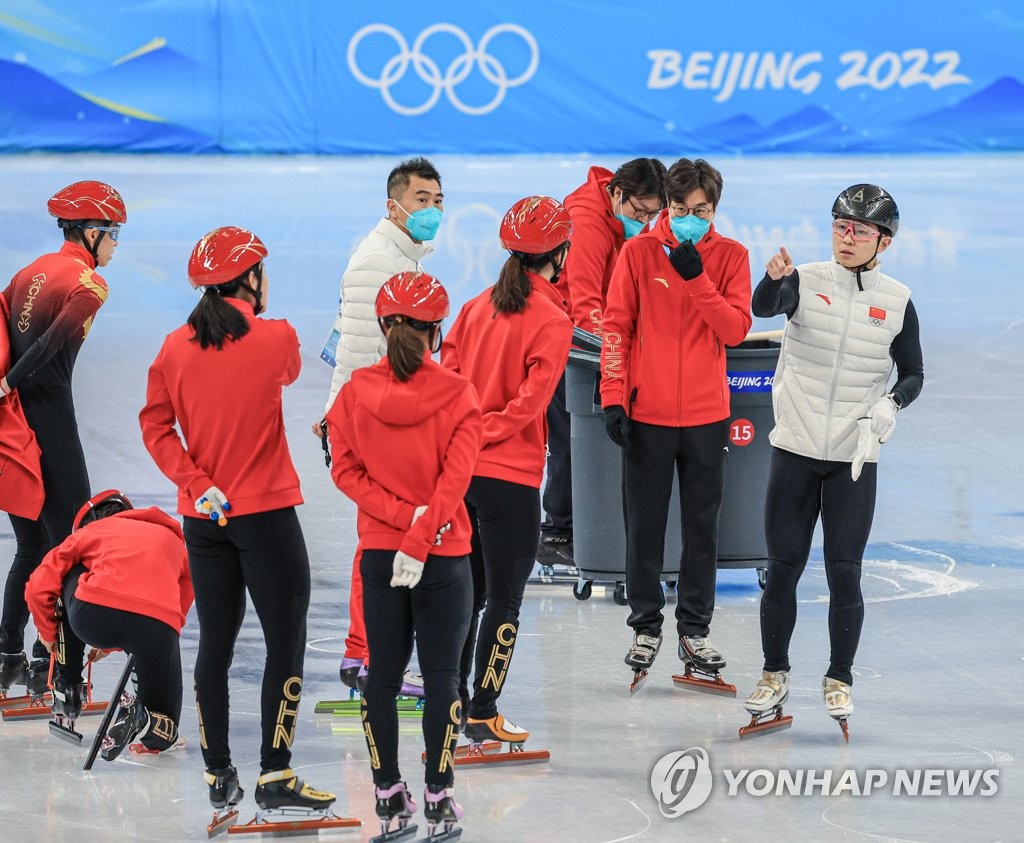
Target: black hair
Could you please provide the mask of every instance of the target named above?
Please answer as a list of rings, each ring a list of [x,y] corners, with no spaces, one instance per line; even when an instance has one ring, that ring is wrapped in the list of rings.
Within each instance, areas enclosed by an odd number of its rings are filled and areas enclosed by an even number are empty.
[[[703,159],[692,160],[684,158],[677,160],[668,170],[665,184],[668,201],[682,203],[686,196],[699,188],[703,190],[713,209],[717,207],[721,196],[723,181],[719,171]]]
[[[387,327],[387,357],[393,373],[400,382],[408,381],[422,365],[424,357],[424,333],[432,331],[436,327],[436,323],[428,323],[399,316],[389,316],[381,319],[382,327]]]
[[[212,345],[219,351],[227,339],[238,340],[250,331],[249,321],[244,314],[226,302],[223,298],[236,298],[240,289],[249,289],[244,282],[250,272],[254,272],[259,280],[262,275],[262,264],[255,264],[237,278],[219,285],[206,287],[202,296],[188,318],[188,325],[195,331],[191,340],[199,343],[204,350]]]
[[[567,241],[544,254],[535,255],[518,252],[512,252],[502,267],[498,280],[491,291],[490,299],[498,313],[511,314],[522,312],[525,308],[528,296],[532,293],[533,285],[526,273],[527,269],[538,272],[549,264],[554,264],[555,258],[566,246]]]
[[[624,199],[634,196],[654,196],[665,203],[665,187],[666,167],[660,160],[652,158],[637,158],[623,164],[615,172],[609,184],[609,191],[613,191],[617,187],[621,188]]]
[[[417,176],[423,179],[436,181],[440,187],[441,181],[440,174],[431,162],[424,157],[415,157],[402,162],[392,170],[388,177],[387,184],[387,194],[390,199],[397,199],[406,190],[411,182],[412,176]]]

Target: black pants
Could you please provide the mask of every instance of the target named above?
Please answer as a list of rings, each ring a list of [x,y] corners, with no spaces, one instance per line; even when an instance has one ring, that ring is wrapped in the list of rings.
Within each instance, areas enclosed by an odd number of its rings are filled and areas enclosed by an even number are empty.
[[[540,529],[545,534],[572,537],[573,522],[572,509],[570,415],[566,407],[566,387],[565,376],[563,372],[546,412],[548,431],[547,477],[542,500],[543,509],[546,517]]]
[[[852,685],[852,668],[863,624],[864,608],[860,585],[862,559],[872,524],[876,493],[877,463],[865,463],[859,481],[852,481],[850,463],[814,460],[773,447],[765,511],[765,527],[769,564],[765,589],[761,599],[760,620],[766,671],[790,670],[789,647],[797,616],[796,589],[809,555],[814,530],[820,513],[823,528],[825,569],[830,595],[829,613],[830,665],[826,675]]]
[[[411,659],[414,637],[420,670],[424,678],[425,703],[422,726],[427,757],[425,779],[428,784],[450,786],[453,781],[453,755],[459,734],[461,711],[458,683],[460,657],[469,626],[472,596],[471,574],[467,557],[428,556],[421,581],[414,588],[390,587],[395,551],[365,550],[362,555],[361,568],[368,651],[371,655],[363,706],[363,725],[371,762],[373,779],[376,785],[389,785],[402,779],[398,761],[398,717],[395,699],[401,688],[403,674]]]
[[[683,544],[678,582],[677,629],[679,636],[707,635],[714,611],[717,568],[718,519],[723,495],[728,439],[728,419],[713,424],[676,428],[632,422],[629,449],[624,451],[623,488],[627,538],[626,585],[631,612],[626,623],[636,631],[657,635],[661,632],[665,599],[661,584],[666,530],[674,473],[678,474]]]
[[[306,548],[295,509],[291,507],[267,512],[230,518],[224,528],[207,519],[185,517],[184,529],[201,635],[195,669],[195,685],[202,752],[208,769],[221,768],[232,763],[228,737],[229,713],[228,670],[232,661],[236,639],[246,611],[246,590],[252,599],[266,643],[261,700],[262,731],[261,772],[289,768],[301,693],[307,616],[310,594],[310,573]]]
[[[182,706],[182,674],[178,630],[163,622],[147,616],[95,604],[78,598],[76,592],[79,577],[87,569],[77,565],[66,577],[63,590],[63,616],[58,627],[57,670],[69,685],[81,683],[85,643],[103,649],[120,649],[135,656],[138,699],[148,710],[165,714],[178,724]]]
[[[467,492],[466,503],[473,530],[471,561],[473,584],[472,618],[462,655],[460,674],[460,696],[469,702],[467,716],[476,719],[488,719],[497,715],[497,703],[511,663],[519,625],[519,612],[527,581],[536,559],[540,523],[539,490],[528,486],[486,477],[473,477]],[[475,661],[475,672],[471,697],[469,691],[469,677]]]
[[[55,395],[24,391],[22,401],[28,422],[35,434],[42,453],[41,466],[45,492],[45,499],[39,518],[34,521],[14,515],[9,515],[16,540],[16,553],[5,584],[2,617],[0,621],[0,653],[21,653],[24,649],[24,634],[29,615],[24,596],[26,583],[47,552],[59,544],[71,533],[73,520],[78,510],[90,498],[90,485],[70,392]],[[33,649],[33,658],[49,659],[49,655],[37,641]]]

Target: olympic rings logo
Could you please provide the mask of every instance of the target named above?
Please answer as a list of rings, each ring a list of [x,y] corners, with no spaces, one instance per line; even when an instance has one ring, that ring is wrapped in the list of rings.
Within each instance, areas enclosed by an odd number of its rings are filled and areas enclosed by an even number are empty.
[[[384,100],[393,111],[406,116],[416,116],[429,111],[438,101],[443,91],[456,109],[466,114],[477,116],[494,111],[503,101],[509,88],[520,86],[532,78],[539,64],[539,49],[535,37],[523,27],[509,23],[493,26],[485,33],[476,47],[462,29],[452,24],[440,23],[427,27],[416,39],[411,47],[399,31],[388,24],[370,24],[358,31],[349,42],[347,53],[348,66],[354,77],[365,86],[379,89]],[[493,38],[506,33],[517,35],[525,42],[530,52],[530,60],[526,70],[511,79],[503,64],[487,52]],[[364,39],[373,34],[388,35],[394,42],[398,52],[384,64],[377,79],[361,71],[356,58],[357,49]],[[421,80],[433,88],[426,101],[419,106],[410,106],[397,102],[390,89],[404,77],[410,66]],[[454,88],[467,79],[474,68],[478,68],[485,79],[497,88],[490,102],[476,106],[462,102]],[[423,49],[429,38],[442,33],[454,36],[462,45],[463,53],[452,60],[443,72],[436,61],[424,53]]]

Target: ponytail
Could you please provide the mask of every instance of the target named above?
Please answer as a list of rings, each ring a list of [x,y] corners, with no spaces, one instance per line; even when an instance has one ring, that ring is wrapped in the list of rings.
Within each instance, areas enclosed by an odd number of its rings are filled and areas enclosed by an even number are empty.
[[[497,312],[504,314],[513,314],[521,312],[525,309],[527,298],[532,291],[532,284],[524,270],[525,258],[532,257],[513,252],[506,261],[500,272],[498,280],[491,291],[490,298]]]
[[[249,323],[245,315],[224,301],[224,297],[232,297],[240,288],[240,280],[236,279],[221,285],[206,287],[202,296],[188,318],[188,325],[193,329],[194,334],[191,340],[199,343],[203,350],[212,345],[219,351],[226,339],[239,340],[251,329]]]
[[[424,330],[413,326],[405,317],[386,317],[383,321],[387,327],[387,357],[393,373],[400,382],[406,382],[417,372],[422,365],[426,348],[424,340]],[[425,331],[430,331],[435,325],[427,323],[421,323],[428,326]]]

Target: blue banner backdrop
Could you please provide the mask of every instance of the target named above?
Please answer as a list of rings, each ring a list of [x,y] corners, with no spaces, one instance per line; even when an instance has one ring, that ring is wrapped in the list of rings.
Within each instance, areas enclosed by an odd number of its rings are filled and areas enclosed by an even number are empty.
[[[690,149],[715,153],[995,151],[1024,149],[1024,6],[1015,0],[946,7],[921,0],[816,4],[754,0],[692,5],[655,0],[636,6],[603,0],[521,0],[517,3],[358,4],[336,0],[135,0],[86,11],[78,1],[0,0],[0,150],[193,152],[374,153],[449,152],[453,153],[640,152],[673,156]]]

